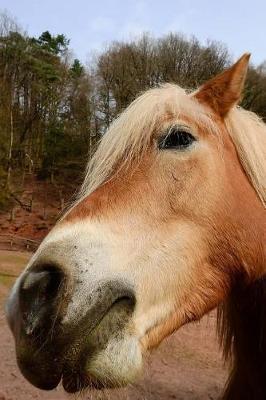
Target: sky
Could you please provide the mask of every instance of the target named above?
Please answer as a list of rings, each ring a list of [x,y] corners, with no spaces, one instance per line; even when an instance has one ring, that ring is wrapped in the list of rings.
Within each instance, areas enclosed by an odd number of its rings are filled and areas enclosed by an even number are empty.
[[[71,40],[70,45],[76,55],[83,63],[87,61],[90,55],[106,47],[109,42],[115,40],[123,40],[135,38],[143,32],[149,32],[156,37],[162,36],[170,31],[184,34],[189,37],[194,34],[203,44],[209,39],[219,41],[227,45],[234,60],[246,51],[252,52],[252,63],[257,65],[266,59],[266,0],[142,0],[32,0],[0,0],[0,11],[4,10],[16,18],[18,23],[32,36],[38,36],[44,31],[48,30],[54,34],[63,33]]]

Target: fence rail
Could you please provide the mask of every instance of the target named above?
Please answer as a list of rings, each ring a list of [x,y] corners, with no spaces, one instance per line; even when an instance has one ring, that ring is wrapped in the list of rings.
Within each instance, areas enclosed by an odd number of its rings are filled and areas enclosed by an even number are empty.
[[[38,247],[41,241],[35,240],[20,236],[9,234],[0,234],[0,249],[3,250],[10,250],[17,251],[22,250],[31,251],[29,252],[35,251]]]

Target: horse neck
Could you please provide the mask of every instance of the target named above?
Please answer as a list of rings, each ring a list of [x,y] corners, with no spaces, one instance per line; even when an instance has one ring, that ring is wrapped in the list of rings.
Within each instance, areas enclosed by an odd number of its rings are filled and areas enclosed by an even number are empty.
[[[264,207],[260,206],[252,208],[253,221],[249,221],[249,229],[245,229],[248,236],[244,238],[246,245],[243,246],[243,242],[239,240],[241,248],[239,262],[242,258],[243,266],[239,270],[238,276],[234,278],[234,283],[230,294],[226,301],[218,310],[218,330],[226,357],[231,357],[232,365],[232,369],[223,398],[225,400],[266,400],[266,394],[266,280],[266,222],[265,215],[266,211]],[[248,274],[245,267],[248,263],[250,268]]]
[[[245,400],[261,400],[266,398],[266,381],[265,377],[266,369],[266,275],[248,286],[240,285],[234,288],[227,302],[223,307],[222,313],[220,311],[220,319],[222,314],[222,325],[220,320],[220,325],[223,341],[225,353],[231,353],[233,363],[232,370],[223,399],[226,400],[234,400],[238,399]]]

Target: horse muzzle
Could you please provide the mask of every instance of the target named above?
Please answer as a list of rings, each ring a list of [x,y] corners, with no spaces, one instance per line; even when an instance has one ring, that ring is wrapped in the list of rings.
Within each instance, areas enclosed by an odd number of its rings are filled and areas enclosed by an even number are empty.
[[[63,377],[63,385],[66,391],[74,392],[89,384],[90,386],[101,387],[101,382],[86,373],[86,366],[89,358],[94,356],[106,347],[111,337],[117,334],[118,330],[122,335],[123,328],[132,315],[135,305],[135,296],[133,288],[124,282],[117,280],[91,282],[91,289],[88,291],[88,284],[83,288],[83,282],[79,277],[71,276],[60,265],[48,260],[38,263],[38,257],[16,282],[7,301],[6,312],[9,325],[15,338],[17,359],[18,366],[27,380],[40,389],[49,390],[54,389]]]

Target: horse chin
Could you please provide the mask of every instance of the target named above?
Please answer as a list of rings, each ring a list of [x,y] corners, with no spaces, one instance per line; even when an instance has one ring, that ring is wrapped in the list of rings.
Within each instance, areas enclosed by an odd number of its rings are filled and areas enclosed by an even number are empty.
[[[91,355],[88,354],[84,367],[79,366],[79,368],[70,369],[66,368],[63,372],[62,381],[63,386],[66,392],[72,393],[93,389],[99,390],[104,389],[109,389],[123,387],[134,382],[140,373],[142,368],[142,357],[141,348],[138,342],[138,340],[131,336],[129,336],[119,340],[114,339],[109,341],[105,348]]]
[[[64,372],[63,376],[62,377],[62,384],[64,389],[67,393],[71,393],[71,394],[79,392],[82,392],[87,389],[94,390],[100,390],[104,388],[104,385],[94,377],[92,375],[79,373]]]
[[[139,374],[142,368],[142,347],[138,338],[133,334],[134,330],[131,320],[131,306],[127,300],[117,302],[102,319],[95,329],[87,336],[85,332],[77,336],[83,337],[76,343],[72,343],[71,349],[66,356],[63,370],[62,379],[63,386],[66,391],[71,393],[81,391],[85,389],[119,388],[135,381]]]

